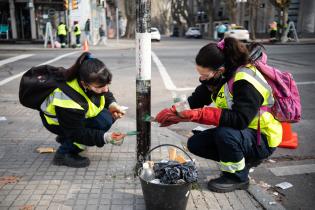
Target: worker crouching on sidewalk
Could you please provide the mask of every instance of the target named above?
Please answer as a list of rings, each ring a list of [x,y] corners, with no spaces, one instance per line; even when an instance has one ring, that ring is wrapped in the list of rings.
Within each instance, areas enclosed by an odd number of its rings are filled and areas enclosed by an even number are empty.
[[[263,106],[271,105],[274,100],[272,93],[271,88],[262,75],[251,63],[248,50],[244,44],[233,38],[226,38],[217,44],[211,43],[201,48],[196,57],[196,69],[200,76],[201,85],[199,85],[188,99],[188,102],[191,109],[180,111],[176,111],[176,104],[169,109],[165,109],[158,113],[156,120],[163,126],[167,126],[180,122],[195,122],[204,124],[217,126],[198,133],[189,138],[187,144],[189,151],[198,156],[216,161],[220,163],[221,177],[208,181],[208,186],[209,190],[217,192],[229,192],[238,189],[247,189],[249,185],[249,180],[248,175],[250,167],[258,165],[264,159],[272,154],[281,141],[282,135],[282,128],[280,122],[274,119],[271,113],[259,109]],[[216,107],[207,107],[212,101]],[[231,78],[233,83],[228,84]]]
[[[118,133],[107,132],[113,124],[115,120],[123,116],[124,112],[116,102],[114,96],[108,89],[112,79],[112,75],[103,62],[96,58],[93,58],[90,53],[86,52],[79,57],[74,65],[65,71],[65,77],[67,81],[67,85],[83,96],[87,104],[86,108],[82,108],[79,103],[70,98],[58,88],[50,94],[42,104],[40,115],[44,126],[51,132],[58,135],[56,140],[61,144],[56,153],[53,162],[56,165],[65,165],[71,167],[87,167],[90,163],[89,158],[80,156],[79,153],[84,150],[85,146],[94,146],[101,147],[105,144],[121,145],[125,136],[124,134]]]

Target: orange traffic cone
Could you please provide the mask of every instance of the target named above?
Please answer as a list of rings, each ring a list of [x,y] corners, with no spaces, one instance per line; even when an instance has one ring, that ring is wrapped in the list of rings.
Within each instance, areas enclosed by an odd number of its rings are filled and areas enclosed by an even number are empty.
[[[292,124],[288,123],[283,122],[281,123],[283,130],[283,132],[282,141],[279,146],[280,147],[294,149],[298,147],[298,136],[296,132],[292,132],[291,125]]]
[[[85,40],[84,43],[83,47],[83,51],[87,52],[88,50],[89,52],[89,48],[87,40]]]

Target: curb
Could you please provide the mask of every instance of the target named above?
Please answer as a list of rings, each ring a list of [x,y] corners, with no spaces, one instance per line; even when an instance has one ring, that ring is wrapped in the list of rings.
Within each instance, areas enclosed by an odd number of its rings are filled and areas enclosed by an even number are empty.
[[[247,191],[248,193],[252,195],[255,200],[262,205],[264,209],[273,210],[285,210],[285,209],[282,205],[275,201],[273,197],[270,195],[260,187],[258,185],[251,183]]]

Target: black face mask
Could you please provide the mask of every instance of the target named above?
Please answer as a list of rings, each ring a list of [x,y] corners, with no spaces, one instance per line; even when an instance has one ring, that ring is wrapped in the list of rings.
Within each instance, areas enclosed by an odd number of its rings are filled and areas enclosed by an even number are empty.
[[[220,76],[216,78],[212,78],[208,80],[200,80],[199,78],[200,83],[204,85],[212,87],[216,87],[220,85],[220,83],[221,85],[224,78],[222,75],[222,73]]]

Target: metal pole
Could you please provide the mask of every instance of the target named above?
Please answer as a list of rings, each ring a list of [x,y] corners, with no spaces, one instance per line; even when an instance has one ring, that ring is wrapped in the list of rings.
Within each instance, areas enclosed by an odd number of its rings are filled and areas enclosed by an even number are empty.
[[[71,48],[71,29],[72,31],[71,26],[71,19],[70,15],[71,17],[71,13],[72,1],[70,0],[68,2],[67,16],[68,18],[68,22],[67,26],[68,25],[67,29],[69,30],[67,32],[68,36],[67,38],[68,42],[68,47]]]
[[[107,23],[107,5],[106,0],[104,1],[104,5],[105,11],[104,12],[105,16],[104,27],[105,31],[105,35],[106,45],[107,43],[107,39],[108,37],[107,32],[108,34]]]
[[[118,43],[119,39],[119,11],[118,6],[117,4],[116,13],[116,40]]]
[[[150,148],[151,144],[151,123],[144,119],[151,115],[151,36],[150,32],[151,18],[151,0],[136,0],[136,66],[137,70],[136,85],[136,100],[137,106],[136,110],[137,124],[137,159],[138,163],[136,167],[140,166]]]

